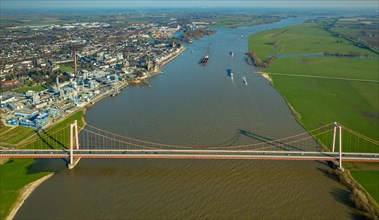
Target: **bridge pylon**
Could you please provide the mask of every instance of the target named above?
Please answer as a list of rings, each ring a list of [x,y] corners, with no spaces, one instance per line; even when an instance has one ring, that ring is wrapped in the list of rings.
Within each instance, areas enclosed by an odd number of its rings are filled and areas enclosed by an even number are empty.
[[[338,128],[339,146],[339,158],[338,156],[339,164],[339,169],[343,170],[342,163],[342,126],[337,124],[337,122],[334,122],[333,135],[332,148],[332,152],[335,152],[336,138],[337,134],[337,130]]]
[[[334,121],[333,126],[334,124],[333,129],[333,135],[332,148],[332,152],[335,152],[335,147],[336,139],[337,129],[338,125],[336,121],[335,123]]]
[[[342,126],[340,125],[338,126],[339,130],[339,169],[343,171],[344,170],[342,166]]]
[[[70,125],[70,157],[68,167],[70,169],[74,168],[81,158],[74,158],[74,144],[77,151],[79,148],[79,137],[78,133],[77,120],[76,120],[71,124]]]

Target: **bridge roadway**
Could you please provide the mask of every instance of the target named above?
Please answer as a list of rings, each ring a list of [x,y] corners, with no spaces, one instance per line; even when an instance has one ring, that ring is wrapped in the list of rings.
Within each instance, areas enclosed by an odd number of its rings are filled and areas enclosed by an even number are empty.
[[[162,158],[169,159],[228,159],[251,160],[302,160],[325,161],[331,161],[338,160],[339,156],[339,152],[316,152],[294,151],[247,151],[237,150],[169,150],[159,149],[155,150],[129,149],[115,149],[111,150],[99,149],[80,149],[78,150],[74,150],[73,157],[76,158],[146,158],[158,159]],[[70,158],[70,151],[66,149],[56,149],[22,150],[11,149],[5,150],[3,148],[0,152],[0,158]],[[379,153],[342,153],[342,157],[343,161],[358,162],[379,162]]]

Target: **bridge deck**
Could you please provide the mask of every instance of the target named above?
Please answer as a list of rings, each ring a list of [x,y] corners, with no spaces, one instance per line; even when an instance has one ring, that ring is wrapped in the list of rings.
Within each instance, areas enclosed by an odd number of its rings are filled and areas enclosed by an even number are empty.
[[[248,160],[290,160],[333,161],[338,160],[339,156],[338,152],[319,152],[285,151],[240,151],[218,150],[135,150],[120,150],[122,149],[114,150],[88,149],[81,149],[79,150],[74,150],[74,158],[94,158],[98,159],[115,158],[133,158],[140,159],[144,158],[159,159],[213,159]],[[48,150],[0,150],[0,158],[69,158],[70,156],[68,150]],[[371,153],[343,153],[342,157],[344,161],[359,162],[379,162],[379,154]]]

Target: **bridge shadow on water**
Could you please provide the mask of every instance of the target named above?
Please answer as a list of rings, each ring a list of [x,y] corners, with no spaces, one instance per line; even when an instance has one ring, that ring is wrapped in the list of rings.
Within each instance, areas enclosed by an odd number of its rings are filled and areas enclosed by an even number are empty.
[[[353,193],[347,188],[343,189],[344,188],[340,188],[334,187],[330,193],[334,198],[336,201],[348,206],[353,209],[357,210],[357,208],[351,198]],[[370,219],[361,212],[355,211],[351,211],[349,214],[352,220],[353,219]],[[340,183],[339,179],[338,182]]]
[[[352,208],[356,208],[351,198],[352,194],[351,190],[347,187],[343,186],[341,187],[333,187],[329,193],[331,194],[336,201]],[[316,161],[318,162],[326,166],[325,167],[325,168],[318,167],[317,169],[326,177],[335,182],[339,184],[342,184],[340,179],[336,172],[336,168],[334,164],[329,161],[328,162],[320,161]],[[349,213],[351,219],[366,219],[368,218],[359,212],[353,211]]]
[[[352,202],[351,204],[350,198],[351,192],[345,189],[337,188],[333,188],[333,189],[330,193],[332,194],[336,201],[340,202],[341,203],[346,204],[352,207],[353,207]]]
[[[294,146],[289,144],[287,144],[281,141],[276,141],[270,138],[262,136],[258,134],[250,132],[245,130],[239,129],[238,131],[240,135],[243,135],[259,141],[259,142],[268,144],[272,146],[273,147],[278,148],[285,151],[289,151],[293,150],[300,151],[305,151],[305,150]]]
[[[236,144],[240,137],[240,134],[237,130],[231,139],[230,137],[230,139],[223,142],[217,144],[211,145],[208,147],[213,147],[228,146],[234,146]]]
[[[37,174],[43,172],[55,172],[53,173],[59,172],[63,170],[66,170],[69,163],[69,161],[65,159],[61,158],[62,159],[41,158],[39,159],[34,159],[33,158],[34,162],[26,167],[26,170],[27,174]]]
[[[241,136],[244,136],[253,139],[257,141],[255,144],[265,143],[272,146],[272,147],[285,151],[307,151],[303,149],[287,143],[280,141],[276,141],[273,139],[254,133],[245,130],[239,129],[237,129],[237,130],[233,136],[233,137],[223,142],[209,146],[210,147],[217,147],[224,146],[226,147],[230,146],[234,146],[239,140]],[[250,143],[253,144],[255,143]]]

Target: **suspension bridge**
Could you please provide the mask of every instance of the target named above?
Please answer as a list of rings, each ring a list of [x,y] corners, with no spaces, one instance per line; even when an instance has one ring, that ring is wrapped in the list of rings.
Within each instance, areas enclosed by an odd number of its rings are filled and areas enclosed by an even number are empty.
[[[259,141],[258,143],[230,146],[184,146],[164,144],[141,140],[117,134],[88,125],[78,125],[77,120],[70,124],[48,132],[44,130],[40,131],[33,137],[16,146],[0,147],[0,158],[62,158],[67,160],[69,168],[73,168],[81,158],[133,158],[197,159],[227,159],[250,160],[302,160],[325,161],[337,161],[339,166],[342,170],[342,161],[353,162],[379,162],[379,141],[367,137],[337,123],[329,124],[313,130],[288,137],[272,140],[260,136],[240,129],[239,134],[251,137]]]

